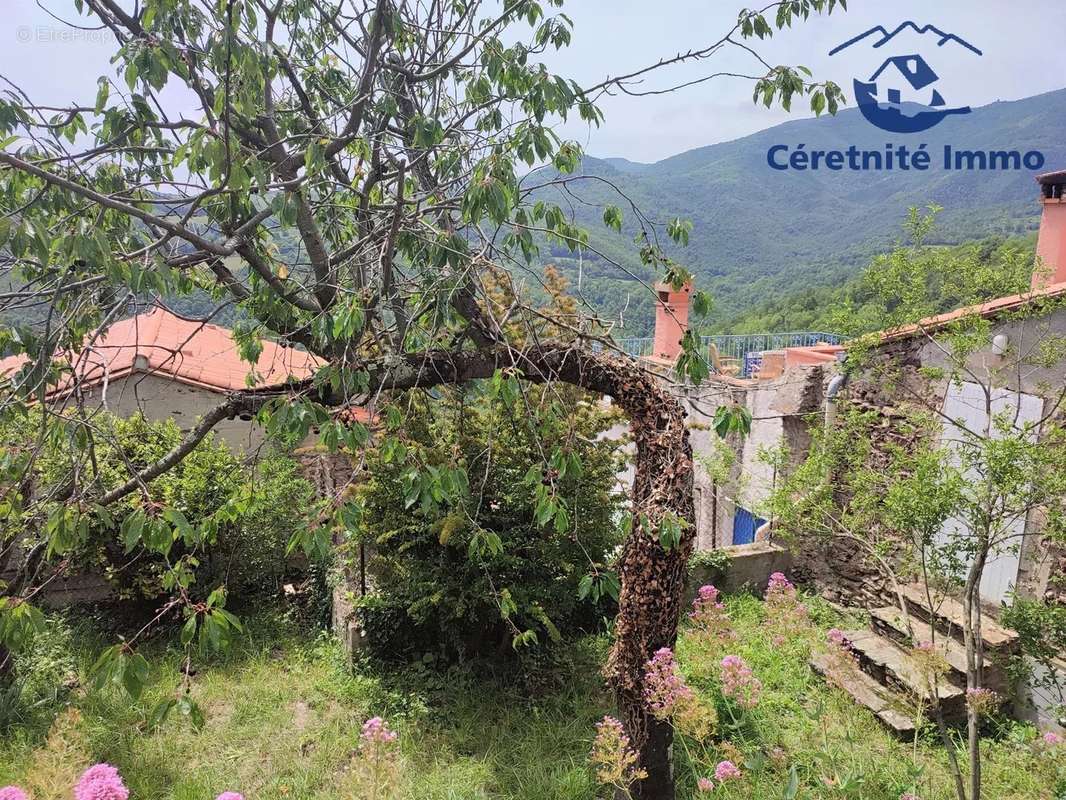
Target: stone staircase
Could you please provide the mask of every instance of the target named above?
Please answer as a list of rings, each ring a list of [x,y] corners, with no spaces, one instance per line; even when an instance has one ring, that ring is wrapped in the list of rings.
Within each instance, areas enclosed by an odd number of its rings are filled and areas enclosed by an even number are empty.
[[[962,631],[963,608],[955,599],[936,597],[932,606],[926,601],[924,588],[916,584],[904,587],[903,591],[914,639],[909,634],[899,607],[881,607],[870,610],[871,626],[867,629],[845,631],[856,666],[841,671],[831,655],[817,653],[810,662],[814,671],[831,678],[858,703],[868,708],[893,732],[903,737],[914,734],[916,710],[921,699],[925,713],[930,714],[930,699],[919,661],[915,658],[914,646],[922,642],[934,642],[934,649],[948,665],[947,673],[939,679],[936,691],[947,722],[952,723],[964,720],[966,710],[966,662]],[[985,686],[1005,697],[1008,685],[1004,667],[1006,659],[1017,647],[1018,635],[984,616],[981,623],[985,651],[984,680]]]

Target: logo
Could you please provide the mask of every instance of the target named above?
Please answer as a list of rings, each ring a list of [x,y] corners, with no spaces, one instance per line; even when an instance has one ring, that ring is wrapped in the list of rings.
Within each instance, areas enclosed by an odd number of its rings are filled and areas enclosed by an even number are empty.
[[[936,86],[941,78],[926,59],[927,54],[938,66],[950,58],[981,56],[983,52],[955,34],[947,33],[930,24],[920,27],[912,21],[905,21],[890,33],[880,24],[829,51],[830,57],[852,47],[853,54],[865,47],[873,49],[871,63],[878,65],[867,80],[855,79],[853,83],[855,98],[863,116],[874,125],[883,130],[895,133],[914,133],[930,129],[948,116],[971,113],[969,105],[951,106]]]

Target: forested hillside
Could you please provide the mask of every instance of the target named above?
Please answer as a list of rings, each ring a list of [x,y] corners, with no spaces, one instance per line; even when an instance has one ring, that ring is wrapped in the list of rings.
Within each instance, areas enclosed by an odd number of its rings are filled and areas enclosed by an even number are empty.
[[[637,281],[622,276],[602,255],[647,280],[651,273],[640,266],[632,240],[636,229],[630,221],[620,234],[606,229],[601,219],[604,204],[628,208],[628,198],[659,222],[680,216],[694,223],[688,248],[666,248],[671,255],[692,269],[716,300],[716,321],[739,317],[757,327],[785,325],[786,316],[772,314],[760,325],[756,310],[787,294],[789,307],[804,290],[813,305],[821,288],[855,275],[875,254],[891,248],[900,239],[900,225],[909,207],[935,204],[944,207],[932,243],[954,244],[1035,231],[1039,217],[1032,171],[944,171],[939,163],[945,143],[956,149],[1043,151],[1046,172],[1066,165],[1066,89],[1019,101],[994,103],[951,118],[923,134],[894,137],[914,149],[924,142],[933,159],[928,171],[776,171],[766,164],[767,149],[775,144],[806,145],[806,149],[883,149],[892,136],[872,127],[853,107],[834,116],[789,122],[738,140],[689,151],[653,164],[586,157],[580,171],[593,179],[572,183],[566,191],[543,190],[592,231],[591,250],[577,259],[559,246],[543,249],[542,262],[558,264],[572,279],[580,275],[582,292],[590,302],[615,312],[629,304],[624,318],[628,335],[642,335],[651,324],[651,300]],[[530,183],[545,178],[535,172]]]

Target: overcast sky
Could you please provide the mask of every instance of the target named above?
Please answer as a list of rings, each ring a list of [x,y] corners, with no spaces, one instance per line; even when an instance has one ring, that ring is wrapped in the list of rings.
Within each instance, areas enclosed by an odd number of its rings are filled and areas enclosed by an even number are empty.
[[[934,67],[950,88],[949,104],[978,106],[997,100],[1019,99],[1066,86],[1060,34],[1066,30],[1066,0],[849,0],[849,12],[814,18],[755,46],[770,64],[802,64],[812,69],[817,79],[835,79],[851,97],[852,77],[869,78],[869,54],[845,52],[829,58],[828,50],[877,24],[892,29],[905,20],[932,25],[961,37],[983,51],[983,58],[955,52]],[[716,41],[731,27],[746,0],[570,0],[564,10],[576,22],[571,48],[548,57],[549,67],[586,85]],[[589,153],[649,162],[692,148],[739,137],[805,114],[801,108],[791,115],[752,104],[750,81],[722,78],[659,97],[608,97],[600,103],[608,119],[598,131],[570,124],[564,134],[582,141]],[[114,43],[99,35],[81,34],[74,40],[41,6],[66,19],[77,19],[70,0],[0,0],[4,13],[0,33],[0,72],[36,98],[58,103],[75,101],[92,104],[97,76],[108,72]],[[664,70],[649,77],[644,88],[659,88],[722,70],[750,72],[759,69],[751,57],[738,51],[694,65]]]

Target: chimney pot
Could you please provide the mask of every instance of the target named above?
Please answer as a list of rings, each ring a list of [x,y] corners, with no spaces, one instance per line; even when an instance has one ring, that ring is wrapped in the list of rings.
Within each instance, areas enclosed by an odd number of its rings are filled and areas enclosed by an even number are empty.
[[[1031,286],[1035,290],[1054,284],[1066,282],[1066,199],[1063,195],[1063,189],[1066,184],[1066,170],[1038,175],[1036,179],[1041,187],[1042,212],[1036,252],[1038,269],[1034,270]]]
[[[693,287],[691,283],[686,284],[679,290],[675,290],[669,283],[657,283],[655,287],[657,295],[653,357],[662,360],[672,362],[676,360],[681,351],[681,341],[688,327],[689,301]]]

